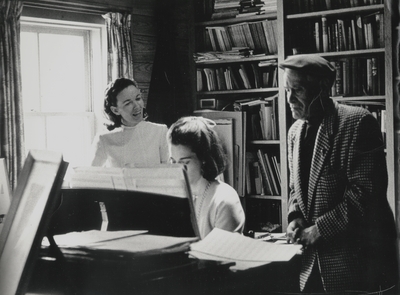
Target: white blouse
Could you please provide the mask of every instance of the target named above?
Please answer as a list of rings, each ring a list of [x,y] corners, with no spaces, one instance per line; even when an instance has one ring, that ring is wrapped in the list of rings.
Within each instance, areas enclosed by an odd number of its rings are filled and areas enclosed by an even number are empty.
[[[151,122],[143,121],[133,127],[122,126],[106,133],[97,135],[93,143],[93,156],[90,162],[91,166],[116,167],[133,167],[136,165],[147,165],[165,163],[168,161],[168,147],[166,137],[167,130],[167,125],[153,123]]]

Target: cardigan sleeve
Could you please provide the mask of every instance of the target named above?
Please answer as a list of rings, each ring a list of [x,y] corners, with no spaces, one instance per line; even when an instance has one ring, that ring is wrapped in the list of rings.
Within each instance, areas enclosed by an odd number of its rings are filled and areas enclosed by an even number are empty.
[[[162,128],[162,132],[161,132],[159,148],[160,150],[160,157],[161,163],[168,163],[169,157],[169,152],[167,140],[167,133],[168,129],[166,125],[163,125]]]

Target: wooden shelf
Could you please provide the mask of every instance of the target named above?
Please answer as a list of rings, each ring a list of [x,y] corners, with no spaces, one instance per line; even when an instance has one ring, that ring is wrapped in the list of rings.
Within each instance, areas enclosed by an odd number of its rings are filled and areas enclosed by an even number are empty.
[[[382,95],[379,95],[375,96],[357,96],[339,97],[331,97],[336,101],[344,102],[349,101],[383,101],[383,103],[386,98],[386,96]]]
[[[354,50],[348,51],[342,51],[326,52],[306,53],[309,54],[313,54],[318,55],[322,57],[350,57],[361,57],[373,55],[378,54],[385,54],[386,50],[383,48],[375,48],[373,49]]]
[[[295,19],[317,18],[321,17],[322,16],[341,15],[358,13],[359,14],[365,12],[377,11],[379,10],[383,11],[384,9],[384,4],[378,4],[374,5],[371,5],[355,7],[339,9],[330,10],[326,10],[314,12],[303,13],[286,15],[286,19],[290,20]]]
[[[217,91],[213,91],[197,92],[197,95],[202,96],[208,96],[223,95],[227,95],[246,94],[256,94],[269,93],[276,92],[280,89],[278,88],[259,88],[255,89],[251,89],[235,90]]]
[[[203,65],[208,66],[206,65],[221,64],[241,63],[246,63],[253,62],[269,60],[278,59],[277,55],[261,55],[263,56],[258,56],[246,57],[235,59],[224,59],[214,60],[206,61],[208,60],[202,61],[197,61],[195,65],[199,67]]]
[[[277,196],[261,195],[246,195],[245,198],[258,199],[273,200],[277,200],[281,201],[281,196]]]
[[[243,16],[232,18],[217,20],[213,20],[201,22],[196,23],[195,26],[208,26],[223,25],[227,25],[236,23],[245,22],[249,21],[252,22],[265,19],[276,19],[277,17],[277,13],[278,12],[274,11],[273,12],[263,13],[265,14],[255,15]]]
[[[280,141],[278,140],[253,140],[249,141],[250,144],[257,145],[279,145],[280,143]]]

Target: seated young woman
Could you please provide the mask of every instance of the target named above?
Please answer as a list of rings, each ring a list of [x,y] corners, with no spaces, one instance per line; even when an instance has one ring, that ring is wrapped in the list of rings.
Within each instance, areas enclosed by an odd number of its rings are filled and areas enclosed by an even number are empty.
[[[173,163],[180,163],[186,165],[189,181],[192,191],[196,216],[201,238],[204,238],[214,227],[228,231],[242,233],[245,225],[245,215],[238,195],[234,188],[227,184],[216,179],[226,168],[226,156],[217,133],[213,128],[216,125],[214,121],[201,117],[183,117],[173,124],[169,129],[167,135],[167,139],[169,148],[170,160]]]
[[[166,134],[168,129],[166,125],[148,122],[144,113],[144,102],[136,81],[124,78],[118,78],[109,84],[105,90],[104,107],[104,111],[106,118],[110,120],[111,124],[107,125],[108,132],[97,135],[93,143],[93,156],[90,162],[91,166],[116,167],[125,167],[146,166],[154,164],[166,163],[168,160],[168,147],[166,139]]]

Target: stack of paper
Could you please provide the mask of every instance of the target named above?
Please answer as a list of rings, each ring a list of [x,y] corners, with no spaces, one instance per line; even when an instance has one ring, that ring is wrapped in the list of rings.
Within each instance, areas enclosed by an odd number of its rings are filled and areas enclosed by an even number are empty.
[[[216,228],[214,228],[204,239],[191,245],[189,254],[199,259],[204,259],[222,261],[235,261],[236,263],[235,269],[245,269],[279,261],[288,261],[299,252],[302,246],[300,245],[276,243],[265,242],[260,240],[253,239],[239,234],[226,231]]]
[[[86,256],[100,255],[106,251],[109,255],[115,254],[115,256],[129,255],[138,256],[167,253],[186,251],[189,249],[189,244],[198,240],[198,237],[177,237],[147,234],[147,230],[111,231],[106,231],[90,230],[92,231],[74,232],[54,236],[54,240],[64,254],[70,254]],[[49,242],[45,238],[42,243],[42,246],[48,246]]]

